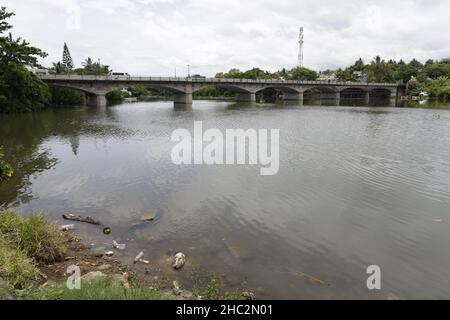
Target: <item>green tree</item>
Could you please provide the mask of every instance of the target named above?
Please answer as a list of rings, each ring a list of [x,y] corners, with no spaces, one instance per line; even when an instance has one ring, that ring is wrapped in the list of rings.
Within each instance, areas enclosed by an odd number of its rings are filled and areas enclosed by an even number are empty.
[[[392,63],[388,63],[384,60],[382,60],[380,56],[376,56],[372,62],[365,68],[366,73],[369,82],[394,82],[394,69]]]
[[[13,63],[9,63],[1,76],[4,85],[0,86],[0,112],[6,113],[21,112],[30,112],[44,109],[50,105],[51,97],[48,86],[31,73],[23,66]]]
[[[336,74],[336,78],[340,81],[346,81],[357,82],[358,80],[358,78],[356,74],[349,69],[346,69],[344,70],[340,68],[334,73]]]
[[[83,65],[83,69],[81,69],[82,74],[87,75],[107,75],[111,73],[111,70],[110,70],[108,65],[103,65],[98,61],[99,62],[94,62],[93,58],[88,57],[82,64]]]
[[[53,65],[53,67],[49,69],[49,73],[54,74],[69,74],[71,73],[71,69],[65,66],[63,63],[59,62],[54,62]]]
[[[39,57],[45,57],[47,54],[37,48],[30,46],[28,42],[20,38],[15,39],[9,31],[13,27],[6,20],[15,14],[7,12],[5,6],[0,9],[0,70],[3,70],[0,74],[0,112],[4,113],[19,112],[38,110],[47,107],[50,102],[50,94],[48,86],[27,70],[25,66],[35,67],[39,67],[38,60]],[[7,35],[3,34],[8,31]]]
[[[132,96],[134,97],[141,98],[139,97],[149,96],[150,94],[148,89],[143,85],[136,85],[128,88],[129,92],[131,92]]]
[[[444,62],[446,61],[443,61],[436,63],[426,66],[424,70],[425,75],[432,79],[437,79],[440,77],[450,77],[450,63]]]
[[[289,80],[309,81],[313,81],[318,79],[318,73],[315,71],[302,67],[298,67],[288,71],[286,79]]]
[[[5,7],[0,7],[0,68],[5,68],[8,64],[13,63],[20,65],[27,66],[40,67],[38,60],[39,57],[43,58],[48,55],[40,49],[30,46],[29,43],[21,38],[14,39],[10,31],[9,30],[13,27],[5,20],[15,15],[13,14],[15,13],[7,12]],[[5,32],[9,32],[7,35],[4,35]]]

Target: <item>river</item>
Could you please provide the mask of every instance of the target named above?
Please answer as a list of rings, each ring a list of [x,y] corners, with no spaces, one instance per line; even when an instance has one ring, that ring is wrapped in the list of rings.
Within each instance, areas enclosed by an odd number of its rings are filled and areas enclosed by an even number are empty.
[[[450,292],[450,110],[370,107],[320,107],[271,105],[243,106],[231,102],[195,101],[192,110],[174,110],[171,102],[149,102],[117,105],[106,109],[82,108],[51,110],[33,114],[0,116],[0,143],[15,171],[14,177],[0,188],[0,203],[23,214],[41,212],[53,221],[62,224],[61,214],[67,212],[91,216],[111,226],[113,234],[106,238],[95,226],[76,224],[77,230],[86,241],[108,247],[113,238],[128,245],[126,250],[115,255],[127,262],[142,249],[152,266],[163,266],[167,253],[182,251],[189,259],[186,268],[176,274],[167,267],[169,274],[187,279],[195,269],[226,276],[229,287],[240,285],[243,281],[259,298],[324,299],[449,298]],[[178,128],[192,129],[195,121],[202,120],[204,128],[280,129],[280,170],[276,176],[261,176],[255,166],[238,166],[174,165],[171,160],[171,133]],[[366,269],[370,264],[381,267],[381,290],[368,290]],[[156,221],[140,224],[140,217],[150,211],[157,211]]]

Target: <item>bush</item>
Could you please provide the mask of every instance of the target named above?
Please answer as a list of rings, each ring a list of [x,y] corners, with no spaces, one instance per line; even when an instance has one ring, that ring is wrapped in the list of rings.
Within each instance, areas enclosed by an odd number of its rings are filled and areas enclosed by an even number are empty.
[[[113,104],[115,103],[119,103],[123,102],[126,97],[128,97],[128,95],[127,93],[122,91],[123,90],[116,90],[107,94],[106,97],[109,103]]]
[[[83,92],[68,88],[60,87],[50,87],[52,98],[52,105],[57,107],[74,106],[85,105],[85,95]]]
[[[21,250],[15,247],[0,234],[0,276],[6,279],[13,288],[23,288],[29,285],[34,281],[38,279],[39,272],[34,262]]]
[[[41,215],[34,215],[24,218],[19,216],[12,211],[8,210],[0,213],[0,233],[3,234],[12,246],[18,248],[39,263],[53,263],[62,260],[66,251],[64,235],[54,225],[50,224]]]
[[[24,67],[15,63],[11,63],[6,66],[4,72],[0,76],[0,113],[30,112],[43,109],[49,106],[51,97],[50,91],[47,85],[30,72]]]

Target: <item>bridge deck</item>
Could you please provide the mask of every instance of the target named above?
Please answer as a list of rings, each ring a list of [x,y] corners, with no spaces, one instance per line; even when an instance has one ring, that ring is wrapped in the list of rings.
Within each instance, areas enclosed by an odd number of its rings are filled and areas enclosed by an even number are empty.
[[[74,75],[37,75],[41,80],[58,81],[70,81],[115,82],[155,82],[186,83],[209,83],[213,84],[218,83],[237,83],[260,84],[275,84],[284,85],[288,84],[293,85],[317,85],[348,86],[393,87],[401,87],[402,85],[391,83],[379,83],[357,82],[327,81],[300,81],[294,80],[262,79],[238,79],[216,78],[192,78],[170,77],[157,77],[135,76],[116,76]]]

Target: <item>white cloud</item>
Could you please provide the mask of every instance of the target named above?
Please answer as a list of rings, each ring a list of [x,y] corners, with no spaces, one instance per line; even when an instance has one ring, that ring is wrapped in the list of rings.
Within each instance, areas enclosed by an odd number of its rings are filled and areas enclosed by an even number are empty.
[[[413,56],[423,60],[430,58],[438,59],[450,56],[450,37],[447,16],[450,11],[450,1],[429,0],[379,1],[364,0],[330,1],[276,0],[96,0],[4,0],[6,6],[18,15],[14,18],[15,32],[48,52],[49,56],[43,63],[47,65],[62,58],[62,42],[67,42],[77,65],[86,57],[100,58],[114,69],[135,74],[172,75],[176,66],[179,75],[186,74],[186,64],[192,64],[192,72],[210,75],[235,67],[244,69],[256,66],[271,70],[295,66],[297,57],[297,32],[300,25],[305,26],[305,62],[308,67],[319,69],[348,65],[361,56],[367,61],[377,54],[389,58],[410,60]],[[71,27],[70,19],[74,7],[80,9],[79,28]]]

